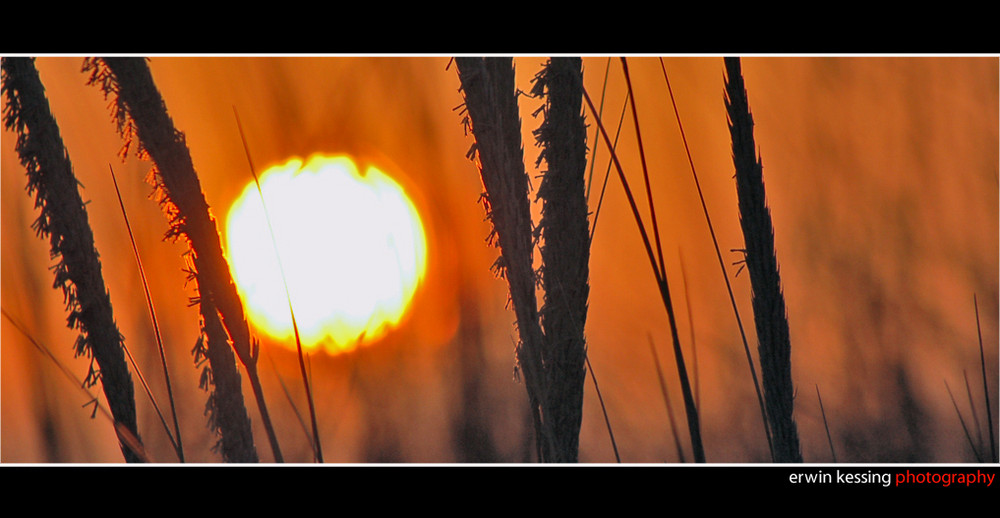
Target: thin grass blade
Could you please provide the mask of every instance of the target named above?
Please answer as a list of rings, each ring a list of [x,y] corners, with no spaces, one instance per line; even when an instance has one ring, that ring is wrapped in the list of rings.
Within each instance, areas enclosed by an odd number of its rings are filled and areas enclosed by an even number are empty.
[[[662,395],[664,399],[673,438],[679,461],[682,463],[686,462],[684,453],[680,441],[673,410],[666,382],[652,335],[649,335],[649,341],[650,349],[652,353]]]
[[[111,422],[121,443],[126,447],[142,462],[147,463],[151,462],[140,440],[125,426],[115,420],[111,412],[103,405],[99,404],[98,397],[91,393],[86,384],[82,381],[49,350],[47,346],[35,339],[21,322],[9,314],[6,309],[0,308],[0,313],[42,354],[51,361],[70,382],[74,386],[83,392],[95,405],[97,411]]]
[[[176,440],[171,434],[163,416],[138,368],[132,360],[133,365],[163,425],[181,463],[185,462],[182,439],[177,416],[175,402],[160,331],[153,302],[151,296],[148,283],[120,191],[113,169],[109,163],[109,168],[126,227],[137,264],[156,341],[164,374]]]
[[[627,87],[629,93],[628,98],[630,100],[631,110],[638,146],[644,182],[651,219],[652,232],[654,236],[656,245],[656,250],[659,261],[660,274],[661,278],[666,278],[666,272],[655,209],[651,191],[651,187],[646,159],[643,145],[638,117],[638,110],[636,106],[634,91],[632,86],[626,57],[620,57]]]
[[[981,328],[979,315],[977,298],[974,293],[974,305],[975,309],[980,352],[981,363],[984,391],[985,404],[987,415],[988,430],[991,448],[992,462],[1000,462],[998,455],[997,442],[993,427],[993,422],[992,413],[989,395],[990,393],[988,386],[986,372],[986,366]]]
[[[615,439],[605,403],[598,384],[595,373],[588,356],[586,359],[587,368],[591,376],[600,405],[613,449],[616,460],[616,462],[620,464],[621,460],[618,448]]]
[[[590,241],[593,242],[594,235],[596,231],[597,224],[603,203],[613,163],[609,160],[600,193],[597,206],[595,210],[590,233]],[[622,108],[614,140],[612,144],[612,150],[617,149],[618,143],[629,101],[628,95],[626,95]],[[600,146],[592,146],[596,149]]]
[[[234,114],[241,139],[247,159],[261,202],[278,265],[279,272],[281,276],[289,308],[297,350],[297,354],[301,377],[305,388],[310,416],[312,431],[311,443],[313,447],[316,462],[324,463],[311,384],[306,374],[302,344],[284,268],[282,264],[280,252],[271,220],[260,184],[250,153],[248,144],[239,117],[237,109],[233,106]]]
[[[666,277],[661,274],[646,231],[623,169],[606,130],[585,87],[582,88],[584,96],[591,113],[595,118],[605,143],[611,152],[611,157],[618,173],[619,179],[623,187],[639,231],[658,286],[662,301],[667,311],[676,363],[687,415],[689,431],[695,462],[705,462],[705,456],[701,438],[699,417],[695,405],[679,340],[674,310],[670,296],[669,287]]]
[[[956,412],[970,447],[972,450],[977,462],[982,463],[983,459],[973,440],[952,392],[946,380],[944,381],[947,390]]]
[[[771,433],[766,413],[764,400],[743,324],[740,315],[726,267],[721,252],[705,199],[696,170],[680,117],[676,102],[662,58],[660,63],[677,122],[699,198],[716,253],[717,257],[739,330],[759,405],[765,435],[772,460],[775,459]]]
[[[246,370],[276,462],[282,462],[283,458],[260,384],[256,363],[259,352],[251,338],[242,303],[230,273],[228,263],[223,253],[215,220],[211,214],[183,134],[175,127],[145,59],[126,57],[86,59],[83,70],[90,73],[88,84],[98,85],[107,97],[113,96],[113,117],[125,142],[124,155],[134,143],[141,158],[152,158],[153,164],[150,179],[155,188],[154,198],[159,202],[170,224],[167,238],[182,238],[189,244],[193,266],[191,270],[200,293],[198,301],[211,305],[200,312],[209,325],[219,318],[227,338],[219,336],[209,342],[221,345],[228,342]],[[214,369],[229,368],[217,364]]]
[[[821,411],[823,421],[833,461],[833,463],[837,463],[837,459],[828,422],[827,418],[818,386],[816,384],[816,391]]]

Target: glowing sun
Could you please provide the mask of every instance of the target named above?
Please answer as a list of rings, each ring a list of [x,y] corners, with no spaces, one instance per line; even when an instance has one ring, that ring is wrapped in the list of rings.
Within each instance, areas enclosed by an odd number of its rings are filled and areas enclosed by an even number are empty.
[[[281,272],[285,277],[304,348],[321,344],[331,353],[348,350],[381,336],[400,321],[425,274],[427,253],[425,231],[416,207],[398,183],[372,166],[362,174],[350,158],[314,155],[306,162],[296,159],[269,169],[259,177],[264,204],[253,180],[248,184],[230,209],[226,227],[227,246],[232,274],[246,306],[248,316],[255,327],[295,348],[289,305]]]

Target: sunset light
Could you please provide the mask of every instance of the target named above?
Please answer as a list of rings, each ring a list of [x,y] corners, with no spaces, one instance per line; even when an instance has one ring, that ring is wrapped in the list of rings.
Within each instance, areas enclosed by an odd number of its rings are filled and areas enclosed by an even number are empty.
[[[823,484],[814,466],[873,464],[879,476],[909,472],[968,473],[1000,467],[1000,62],[997,55],[653,54],[632,55],[300,54],[10,55],[0,52],[0,431],[0,465],[139,463],[176,464],[496,465],[529,463],[746,466],[748,477],[723,476],[721,484],[790,486],[787,478],[755,475],[753,466],[792,465],[801,489],[850,489],[842,483]],[[118,497],[116,484],[101,484],[93,496]],[[942,485],[944,480],[906,480],[910,487]]]
[[[255,327],[294,347],[293,329],[281,271],[285,274],[304,347],[324,346],[329,353],[352,349],[359,343],[375,339],[399,323],[426,271],[426,249],[425,232],[416,208],[398,183],[372,166],[362,174],[350,158],[315,155],[306,162],[294,159],[265,171],[259,178],[266,206],[262,206],[256,185],[251,181],[230,209],[226,233],[232,273],[246,304],[249,317]],[[267,218],[274,232],[275,242],[271,239]]]

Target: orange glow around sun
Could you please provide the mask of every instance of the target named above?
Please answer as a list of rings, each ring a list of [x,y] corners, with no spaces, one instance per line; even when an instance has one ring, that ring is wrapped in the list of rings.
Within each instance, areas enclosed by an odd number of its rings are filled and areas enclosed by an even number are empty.
[[[233,276],[246,306],[248,317],[257,329],[295,348],[288,300],[282,276],[284,271],[303,347],[313,348],[322,344],[330,354],[352,349],[360,343],[374,340],[399,323],[426,272],[427,248],[424,228],[415,205],[396,181],[372,166],[362,174],[350,157],[314,155],[305,162],[296,158],[265,171],[259,178],[264,204],[254,182],[249,183],[229,211],[226,227],[228,253]]]

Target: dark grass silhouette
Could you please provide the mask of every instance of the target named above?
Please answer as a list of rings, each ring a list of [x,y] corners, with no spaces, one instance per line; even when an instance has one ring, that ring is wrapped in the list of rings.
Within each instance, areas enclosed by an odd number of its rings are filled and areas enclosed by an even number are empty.
[[[545,294],[540,316],[544,337],[543,359],[547,376],[548,400],[545,409],[555,428],[556,450],[544,456],[556,462],[577,462],[584,393],[586,348],[584,333],[588,305],[590,244],[587,201],[585,196],[586,132],[582,111],[582,86],[578,78],[582,75],[582,59],[568,58],[551,58],[536,77],[533,95],[547,100],[541,109],[544,118],[535,135],[542,150],[538,158],[537,167],[543,160],[547,163],[537,195],[543,202],[539,229],[543,244],[541,248],[541,279]]]
[[[532,263],[534,240],[522,147],[512,60],[508,58],[456,58],[468,115],[466,123],[476,139],[469,158],[477,158],[486,193],[482,196],[501,251],[496,270],[508,283],[521,338],[517,353],[518,364],[524,374],[535,426],[537,457],[544,462],[577,462],[585,377],[586,346],[583,335],[589,289],[589,239],[585,191],[586,135],[581,109],[582,91],[580,58],[553,58],[535,78],[534,96],[545,97],[545,104],[539,110],[544,120],[535,133],[542,149],[537,166],[544,160],[548,166],[537,194],[544,204],[537,232],[544,243],[541,247],[542,264],[537,275]],[[534,290],[538,277],[545,291],[544,306],[539,311]]]
[[[655,223],[655,207],[653,203],[644,157],[642,158],[644,178],[653,225],[651,230],[658,245],[655,252],[623,168],[619,160],[615,144],[613,144],[592,100],[584,87],[583,95],[589,109],[597,124],[601,136],[609,151],[620,182],[625,192],[629,206],[644,246],[664,308],[667,312],[679,382],[681,386],[692,450],[695,462],[705,462],[706,458],[701,433],[700,418],[691,387],[677,330],[676,317],[670,293],[666,270],[663,260],[662,248],[659,243],[659,231]],[[632,108],[633,120],[639,142],[640,158],[644,155],[639,132],[638,116],[631,88],[629,85],[629,102]],[[626,59],[621,58],[627,84],[630,83]]]
[[[256,368],[257,350],[251,340],[242,305],[230,275],[228,265],[223,255],[214,218],[210,214],[182,134],[175,129],[145,61],[140,58],[87,59],[83,70],[90,73],[89,83],[99,85],[106,97],[113,95],[115,106],[113,117],[125,141],[123,157],[134,143],[139,155],[153,159],[154,166],[150,177],[157,190],[156,196],[171,225],[167,238],[184,238],[190,244],[191,274],[197,285],[206,340],[198,342],[209,350],[195,349],[196,359],[208,357],[210,370],[203,374],[202,387],[209,387],[208,378],[217,383],[208,407],[215,411],[209,419],[222,430],[222,450],[227,461],[252,462],[257,460],[250,439],[249,422],[239,389],[239,376],[235,366],[227,358],[231,352],[210,351],[212,347],[226,348],[228,342],[245,368],[267,431],[275,461],[282,462],[282,456],[270,420]]]
[[[534,293],[540,285],[545,291],[544,306],[534,312],[532,317],[537,324],[537,330],[528,330],[528,338],[532,332],[540,340],[536,342],[539,371],[536,380],[540,380],[538,386],[549,389],[545,392],[538,392],[538,397],[533,399],[534,417],[536,424],[547,425],[548,429],[541,428],[536,431],[538,458],[544,460],[555,460],[567,450],[566,444],[572,441],[579,441],[579,425],[573,413],[576,409],[575,396],[572,390],[579,383],[574,377],[577,373],[586,374],[585,370],[573,361],[552,360],[559,357],[560,352],[553,352],[551,348],[555,342],[553,337],[558,335],[567,337],[560,343],[573,343],[573,347],[565,351],[573,351],[567,357],[578,354],[574,351],[582,351],[586,360],[586,344],[582,339],[582,333],[579,339],[575,336],[575,329],[582,330],[586,317],[586,296],[583,297],[583,313],[555,315],[560,306],[572,307],[571,300],[576,298],[570,289],[560,292],[562,288],[572,285],[573,281],[563,279],[557,275],[561,271],[567,273],[574,268],[567,266],[555,267],[559,259],[546,255],[559,248],[556,232],[562,228],[555,223],[559,217],[568,215],[574,209],[566,208],[555,209],[563,203],[570,204],[569,194],[554,196],[543,196],[544,209],[543,220],[538,221],[538,227],[533,228],[529,216],[526,223],[527,232],[517,231],[513,233],[515,242],[521,239],[528,244],[518,250],[516,243],[511,249],[522,251],[528,258],[527,267],[521,269],[524,278],[523,285],[527,287],[521,291]],[[885,355],[883,365],[891,365],[884,371],[893,374],[882,381],[883,386],[874,386],[870,392],[877,392],[882,396],[883,406],[875,410],[855,410],[854,414],[845,413],[844,409],[849,406],[862,407],[863,400],[859,398],[846,404],[837,402],[837,397],[846,392],[850,395],[850,388],[832,392],[826,391],[834,397],[826,401],[820,400],[815,415],[818,424],[819,414],[823,413],[823,424],[826,425],[826,410],[831,410],[826,439],[830,446],[830,452],[836,462],[837,458],[861,460],[875,460],[891,462],[906,461],[925,461],[935,455],[936,451],[922,431],[926,426],[930,416],[922,411],[927,408],[926,402],[921,401],[922,394],[917,379],[913,377],[914,370],[912,365],[907,365],[890,355]],[[220,307],[213,305],[214,297],[206,297],[207,278],[203,284],[199,274],[199,287],[202,291],[199,309],[203,322],[204,334],[195,351],[196,359],[201,366],[231,366],[231,369],[211,369],[204,372],[202,378],[203,386],[214,389],[209,395],[210,418],[214,426],[224,422],[237,423],[228,431],[222,433],[219,445],[225,461],[254,461],[258,460],[253,438],[250,433],[249,418],[241,396],[237,404],[222,402],[221,394],[242,394],[240,374],[238,370],[238,360],[232,349],[231,336],[235,332],[228,329]],[[503,451],[504,447],[489,441],[491,436],[500,437],[502,428],[497,419],[474,419],[491,410],[484,401],[488,399],[481,391],[488,390],[489,385],[476,377],[486,361],[476,355],[483,351],[474,350],[469,352],[472,357],[463,363],[463,398],[461,404],[465,413],[457,415],[452,438],[455,454],[463,461],[487,461],[509,458]],[[366,458],[370,460],[395,461],[404,461],[411,454],[402,438],[406,436],[400,432],[404,429],[399,423],[403,418],[394,415],[389,410],[372,408],[364,414],[369,423],[371,435],[366,443],[366,447],[370,449]],[[508,60],[498,59],[501,66],[489,64],[489,60],[484,61],[483,69],[502,72],[503,95],[496,98],[510,98],[497,103],[507,107],[503,108],[505,115],[495,119],[503,133],[499,139],[504,145],[504,151],[516,150],[510,155],[515,163],[523,161],[519,139],[516,146],[509,146],[506,140],[514,134],[520,134],[521,121],[517,119],[517,95],[512,79],[507,83],[507,77],[502,65],[506,60],[506,67],[512,70],[512,63]],[[767,418],[768,428],[777,429],[788,424],[773,423],[775,417],[782,419],[782,404],[790,410],[787,415],[797,442],[798,438],[789,398],[793,390],[790,373],[785,381],[781,381],[783,365],[789,364],[780,351],[765,361],[763,337],[761,342],[762,373],[769,370],[764,362],[778,364],[778,382],[765,381],[769,393]],[[543,126],[556,123],[557,117],[574,126],[579,110],[565,112],[562,116],[557,114],[555,98],[560,87],[556,78],[558,74],[555,67],[563,63],[569,64],[566,69],[578,70],[577,65],[571,59],[555,59],[546,73],[552,76],[536,82],[543,93],[548,93],[551,97],[546,103]],[[39,427],[39,441],[48,445],[52,460],[59,460],[67,453],[60,451],[59,432],[56,427],[59,421],[54,409],[41,404],[37,413],[49,425],[44,428]],[[539,196],[552,185],[552,192],[560,192],[555,187],[557,180],[561,182],[564,177],[555,171],[559,170],[556,148],[562,144],[554,143],[544,149],[548,170],[542,180]],[[501,256],[497,265],[505,275],[511,290],[511,301],[519,318],[521,313],[514,298],[514,291],[522,286],[520,279],[515,281],[507,262],[508,256],[507,251],[504,247],[503,237],[497,226],[495,238],[501,246]],[[737,125],[734,121],[740,118],[740,114],[733,114],[737,104],[732,100],[741,95],[745,98],[746,92],[740,75],[740,85],[736,86],[737,74],[729,72],[727,76],[727,90],[739,90],[740,94],[727,95],[730,113],[730,124]],[[522,168],[519,174],[525,178],[525,187],[522,195],[520,190],[512,197],[516,224],[525,223],[516,221],[522,202],[530,207],[530,192],[522,163]],[[485,162],[487,153],[483,153],[486,138],[489,133],[489,124],[473,121],[477,148],[482,155],[478,158]],[[495,220],[500,211],[505,210],[503,195],[488,190],[485,199]],[[110,371],[101,366],[95,352],[95,368],[91,370],[92,380],[96,379],[102,383],[102,387],[106,392],[111,383],[109,377]],[[526,365],[530,362],[528,342],[523,333],[521,339],[522,343],[517,353],[522,373],[527,378]],[[775,441],[775,449],[793,457],[797,452],[801,460],[802,455],[795,446],[788,448],[788,438]],[[737,153],[734,141],[734,159],[736,154],[746,154],[759,170],[760,162],[753,143],[743,146],[744,151]],[[128,135],[136,136],[141,133],[139,124],[125,117],[123,127]],[[4,59],[4,94],[14,90],[17,81],[11,81],[8,75],[8,60]],[[773,229],[768,215],[766,225],[758,225],[758,229],[765,229],[763,233],[770,237],[771,247],[770,255],[773,260],[775,254],[773,248]],[[531,254],[539,243],[543,260],[541,266],[531,264],[530,259]],[[752,185],[750,198],[758,197],[766,214],[767,210],[766,199],[763,195],[763,178],[760,182],[761,195],[754,194]],[[23,103],[10,107],[16,102],[7,98],[5,110],[5,122],[12,111],[22,107]],[[513,166],[514,173],[501,179],[501,193],[505,187],[502,181],[519,182],[517,168]],[[864,319],[867,309],[863,308],[847,320],[853,322]],[[990,395],[988,384],[985,388],[987,401],[987,422],[992,426],[992,417],[988,413],[991,409],[989,405]],[[800,401],[799,420],[810,409],[809,402]],[[40,139],[47,131],[27,129],[27,135]],[[663,260],[658,260],[655,253],[651,254],[654,270],[661,270]],[[985,441],[980,440],[977,447],[984,458],[987,454],[988,446]],[[751,262],[750,256],[752,248],[750,237],[746,237],[747,243],[746,251],[748,268]],[[754,296],[763,295],[767,291],[761,288],[752,280]],[[462,304],[463,314],[459,321],[462,330],[466,324],[467,317],[463,311],[469,309]],[[778,399],[779,409],[772,412],[770,407],[772,398]],[[88,226],[86,230],[70,230],[71,237],[91,231]],[[56,203],[50,200],[42,210],[55,210]],[[538,301],[531,297],[531,304],[526,311],[531,314]],[[567,366],[567,376],[560,375],[556,366]],[[128,105],[116,97],[114,101],[127,111]],[[147,147],[145,141],[133,141],[141,150]],[[385,392],[378,392],[379,397],[389,398],[390,390],[385,388]],[[469,323],[469,335],[475,334],[476,324]],[[981,427],[975,423],[980,418],[973,412],[973,426],[977,429]],[[747,106],[746,118],[751,128],[753,122]],[[567,256],[581,253],[579,248],[567,247],[578,252],[565,252]],[[773,309],[762,312],[755,311],[757,304],[754,300],[755,313],[776,314]],[[370,401],[362,401],[367,409],[376,398],[369,396]],[[565,191],[569,193],[576,190],[576,180],[573,180],[572,186]],[[79,298],[82,292],[77,285],[72,292]],[[200,274],[205,270],[193,265],[191,270]],[[125,455],[136,454],[129,448],[122,448]],[[574,144],[570,143],[565,146],[572,151],[578,149]],[[753,215],[741,216],[742,220],[749,221],[753,219]],[[970,437],[975,438],[975,430],[970,426],[969,431]],[[554,136],[561,136],[564,132],[552,130]],[[60,263],[67,261],[66,254],[61,254]],[[777,282],[777,295],[781,295],[781,284]],[[544,220],[551,217],[552,225],[548,227]],[[867,345],[867,340],[857,340],[861,346]],[[55,154],[65,154],[60,145],[54,148],[61,150]],[[237,412],[233,415],[226,415],[227,411],[233,409]],[[562,395],[556,396],[558,390],[567,389]],[[107,292],[102,280],[100,291]],[[778,271],[776,259],[774,265],[775,277]],[[96,338],[95,333],[88,333],[88,338]],[[390,376],[376,376],[373,380],[386,378]],[[816,457],[816,450],[809,452],[811,457]],[[469,77],[470,83],[475,83],[476,77]],[[513,120],[513,125],[504,126],[509,120]],[[785,317],[786,310],[776,312]],[[762,338],[765,334],[758,329],[758,335]],[[73,200],[69,205],[82,205]],[[754,449],[759,445],[753,444],[747,450]],[[183,141],[179,133],[175,133],[175,137]],[[514,113],[513,119],[508,118],[508,113]],[[899,437],[909,438],[900,443]],[[809,446],[808,438],[802,445]],[[969,381],[966,380],[967,392],[971,392],[968,388]],[[83,324],[79,325],[83,337]],[[511,252],[511,257],[516,258],[517,254]],[[757,439],[747,439],[748,444]],[[515,109],[509,110],[508,102]],[[487,173],[484,169],[484,185]],[[586,268],[585,261],[579,267]],[[983,382],[991,381],[996,378],[992,377]],[[785,318],[785,329],[787,330],[787,318]],[[566,168],[575,171],[575,166]],[[61,211],[64,203],[58,204]],[[255,350],[251,341],[250,350]],[[30,164],[25,164],[26,168],[30,170]],[[639,116],[643,117],[643,112],[639,111]],[[653,239],[649,239],[650,249]],[[823,408],[823,403],[827,403],[827,408]],[[565,409],[560,408],[560,404],[565,405]],[[246,431],[241,436],[239,430]],[[57,280],[60,272],[57,267]],[[984,372],[986,368],[984,359],[983,364]],[[994,440],[991,431],[990,441]],[[836,440],[836,453],[833,449]],[[574,449],[579,446],[572,446],[568,449]],[[578,222],[579,218],[569,220]],[[483,325],[484,329],[493,327]],[[529,387],[529,396],[533,389]],[[987,379],[987,372],[982,375]],[[190,236],[178,234],[185,238]],[[753,417],[748,411],[747,416]],[[469,300],[475,298],[469,295]],[[53,119],[52,126],[56,127]],[[575,426],[576,431],[570,430]],[[116,96],[121,93],[115,91]],[[523,213],[530,214],[530,210]],[[984,355],[981,349],[980,356]],[[819,395],[817,387],[817,400]]]
[[[75,354],[92,357],[90,370],[84,381],[85,386],[93,386],[100,381],[115,421],[138,439],[133,383],[125,361],[122,337],[115,322],[110,300],[101,271],[101,266],[84,204],[80,196],[70,160],[62,141],[57,123],[52,115],[33,58],[6,58],[2,60],[5,126],[18,134],[16,149],[28,175],[28,193],[36,195],[36,207],[40,209],[40,216],[33,225],[38,235],[49,237],[52,258],[60,258],[55,267],[54,287],[62,289],[69,314],[68,327],[81,330],[75,346]],[[127,462],[141,461],[136,452],[122,444],[122,450]]]
[[[791,349],[787,316],[774,247],[774,231],[766,201],[761,162],[757,155],[753,137],[753,122],[748,103],[739,58],[726,57],[725,61],[726,69],[726,104],[732,141],[741,226],[744,234],[746,268],[749,272],[752,288],[752,297],[762,375],[764,395],[776,462],[803,462],[796,425],[793,415],[794,388],[791,371]]]
[[[500,256],[494,266],[495,272],[507,280],[520,338],[516,351],[517,364],[524,377],[535,428],[537,456],[542,459],[543,452],[556,448],[550,423],[544,422],[542,406],[546,392],[544,369],[542,361],[542,331],[539,323],[535,290],[535,272],[532,264],[533,242],[527,177],[524,167],[512,58],[490,58],[460,57],[455,59],[465,99],[465,127],[475,135],[475,143],[467,156],[477,161],[486,191],[481,197],[493,230],[487,242],[500,248]]]
[[[766,439],[772,460],[774,459],[773,444],[767,419],[765,405],[745,331],[735,298],[726,265],[723,260],[714,225],[713,225],[685,132],[663,59],[659,58],[660,66],[671,102],[692,175],[714,248],[736,321],[757,398]],[[694,358],[695,382],[697,392],[697,357],[693,354]],[[694,336],[692,335],[692,350],[695,351],[694,344]],[[685,296],[688,295],[687,285],[685,281]],[[681,267],[683,275],[683,261]]]

